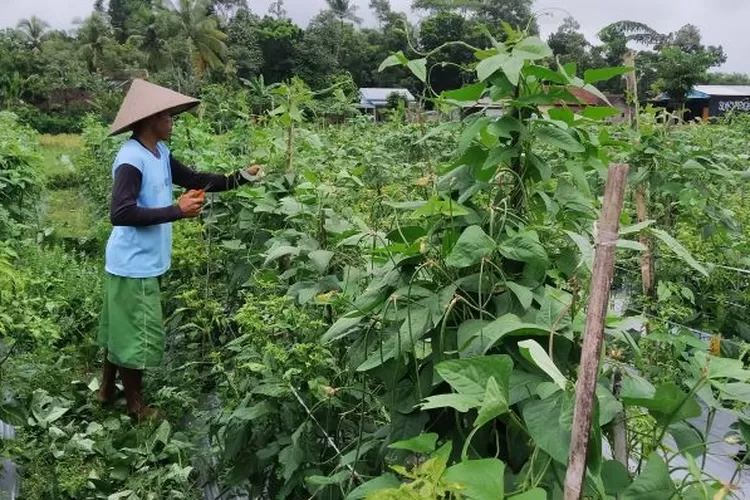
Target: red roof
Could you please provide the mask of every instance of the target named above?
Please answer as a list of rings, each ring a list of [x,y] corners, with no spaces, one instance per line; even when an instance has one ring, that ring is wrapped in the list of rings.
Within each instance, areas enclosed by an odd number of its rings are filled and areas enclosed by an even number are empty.
[[[599,97],[592,93],[584,89],[575,87],[570,87],[565,89],[579,101],[583,104],[588,105],[606,105],[607,103]]]

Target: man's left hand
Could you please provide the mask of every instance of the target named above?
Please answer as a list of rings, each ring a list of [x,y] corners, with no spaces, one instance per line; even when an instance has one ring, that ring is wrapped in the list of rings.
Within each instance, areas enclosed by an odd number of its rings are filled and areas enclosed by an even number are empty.
[[[262,167],[261,166],[256,164],[248,167],[245,170],[245,172],[254,177],[260,175],[262,171]]]

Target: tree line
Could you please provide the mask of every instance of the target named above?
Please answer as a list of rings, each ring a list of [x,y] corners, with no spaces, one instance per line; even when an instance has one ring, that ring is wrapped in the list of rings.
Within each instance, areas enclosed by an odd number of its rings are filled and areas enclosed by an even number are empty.
[[[326,0],[326,6],[304,28],[291,21],[283,0],[274,0],[267,12],[253,12],[243,0],[96,0],[93,10],[85,19],[76,20],[73,30],[52,30],[46,21],[38,17],[20,20],[15,28],[0,31],[0,107],[13,111],[42,131],[75,131],[83,114],[93,111],[110,120],[128,80],[138,76],[196,95],[218,86],[253,91],[298,76],[315,90],[340,85],[353,100],[358,87],[406,87],[416,93],[422,93],[422,83],[405,69],[378,73],[378,65],[392,53],[401,51],[409,58],[438,49],[447,41],[463,40],[467,46],[452,45],[432,54],[428,61],[430,86],[435,92],[455,88],[468,80],[474,55],[469,46],[484,47],[493,39],[502,43],[508,26],[525,28],[529,33],[538,33],[533,0],[414,0],[412,8],[426,14],[421,23],[410,23],[405,13],[394,11],[388,0],[368,0],[378,26],[364,28],[356,0]],[[642,23],[623,21],[604,27],[599,33],[600,45],[587,41],[575,19],[568,17],[547,41],[559,58],[548,64],[575,64],[578,71],[621,64],[625,54],[635,45],[641,100],[665,92],[680,101],[695,83],[749,83],[748,75],[711,74],[707,71],[727,60],[721,47],[704,46],[698,28],[688,24],[674,33],[662,34]],[[622,94],[621,82],[613,82],[603,90]]]

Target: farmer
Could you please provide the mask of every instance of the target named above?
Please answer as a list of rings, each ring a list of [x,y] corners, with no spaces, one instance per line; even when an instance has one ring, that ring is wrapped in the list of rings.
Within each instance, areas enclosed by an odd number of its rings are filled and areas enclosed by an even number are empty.
[[[133,135],[123,143],[112,165],[113,185],[110,213],[113,228],[106,247],[105,270],[105,294],[98,338],[99,344],[104,348],[103,381],[96,400],[103,404],[113,403],[117,392],[115,384],[118,370],[121,376],[129,414],[139,421],[155,416],[156,411],[143,403],[142,382],[144,369],[154,368],[162,362],[165,343],[159,279],[170,269],[173,221],[200,216],[203,202],[202,191],[225,191],[246,183],[259,173],[260,167],[255,165],[229,176],[213,173],[199,173],[183,165],[172,156],[166,144],[172,134],[172,116],[197,106],[200,101],[136,78],[130,89],[111,128],[111,136],[131,130]],[[173,203],[173,183],[190,190]]]

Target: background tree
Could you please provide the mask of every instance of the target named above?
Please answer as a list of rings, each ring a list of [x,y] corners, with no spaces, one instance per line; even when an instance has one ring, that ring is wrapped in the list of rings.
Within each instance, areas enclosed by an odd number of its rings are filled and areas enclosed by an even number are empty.
[[[227,37],[228,57],[236,68],[237,76],[243,79],[250,79],[262,73],[264,64],[264,57],[259,38],[259,18],[246,9],[241,9],[231,20],[227,27]]]
[[[742,73],[733,73],[709,72],[706,76],[700,83],[704,84],[721,85],[750,85],[750,75]]]
[[[481,47],[486,45],[487,39],[480,27],[475,21],[468,19],[457,13],[445,11],[441,11],[423,21],[420,27],[420,46],[422,51],[427,52],[433,50],[449,41],[458,40],[463,40],[472,45]],[[452,46],[443,49],[433,56],[428,62],[428,68],[432,68],[430,72],[430,83],[435,92],[458,88],[467,80],[469,68],[466,66],[474,59],[471,50],[461,46]],[[432,67],[438,61],[445,61],[449,64]]]
[[[110,29],[103,16],[95,12],[90,16],[82,21],[76,32],[76,37],[79,44],[79,51],[90,72],[94,73],[99,71],[102,66],[105,47],[111,35]]]
[[[696,26],[688,24],[676,32],[669,34],[660,45],[659,57],[655,66],[658,77],[653,86],[654,93],[663,92],[669,95],[672,101],[679,107],[683,107],[690,92],[694,86],[706,80],[708,69],[723,64],[727,60],[722,47],[708,46],[703,46],[700,31]]]
[[[538,34],[539,31],[537,22],[532,12],[534,0],[480,0],[475,9],[477,20],[485,25],[493,34],[500,35],[504,35],[501,25],[505,22],[517,29],[527,29],[530,34]]]
[[[601,50],[595,49],[580,30],[580,24],[572,17],[566,17],[556,31],[550,34],[548,38],[548,43],[550,47],[556,55],[561,64],[575,63],[580,73],[587,69],[604,66],[601,57]]]
[[[29,47],[35,50],[39,50],[44,39],[49,26],[47,22],[35,16],[31,16],[30,18],[21,20],[17,25],[17,29],[24,39]]]
[[[287,12],[284,6],[284,0],[273,0],[269,6],[268,13],[276,19],[278,20],[287,19]]]
[[[189,42],[189,48],[190,56],[196,76],[200,77],[209,69],[217,69],[223,66],[227,53],[227,47],[224,42],[226,35],[218,28],[218,20],[210,12],[208,0],[165,0],[164,7],[167,12],[171,13],[176,27],[176,34]]]
[[[245,0],[210,0],[209,5],[209,9],[210,13],[220,20],[222,26],[226,26],[241,10],[247,10],[247,4]]]

